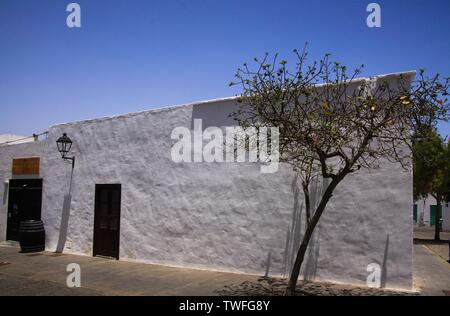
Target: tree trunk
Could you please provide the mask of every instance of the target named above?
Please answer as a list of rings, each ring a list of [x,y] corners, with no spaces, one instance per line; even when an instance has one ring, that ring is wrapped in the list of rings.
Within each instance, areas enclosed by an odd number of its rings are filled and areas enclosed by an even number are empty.
[[[434,240],[436,241],[440,241],[440,227],[441,209],[441,198],[439,197],[436,198],[437,206],[436,216],[435,225],[435,233]]]
[[[287,287],[285,291],[285,296],[294,296],[297,283],[303,261],[310,241],[315,228],[329,200],[332,196],[332,194],[338,183],[343,179],[345,175],[333,180],[328,186],[318,206],[313,215],[311,220],[308,224],[296,257],[289,281]]]
[[[286,289],[285,296],[295,296],[295,290],[300,271],[304,258],[306,251],[313,233],[315,227],[311,222],[308,226],[298,251],[294,265],[292,269],[291,275]]]

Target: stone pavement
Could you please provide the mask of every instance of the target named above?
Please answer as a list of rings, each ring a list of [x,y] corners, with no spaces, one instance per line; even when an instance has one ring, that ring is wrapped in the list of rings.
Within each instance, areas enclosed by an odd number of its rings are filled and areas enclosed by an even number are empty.
[[[433,240],[434,238],[434,233],[435,229],[434,227],[424,226],[420,227],[416,226],[414,228],[414,239],[427,240]],[[448,242],[450,237],[450,232],[446,231],[440,233],[440,237],[441,241],[446,242]]]
[[[436,254],[425,245],[419,244],[414,244],[414,285],[416,289],[420,291],[422,295],[436,295],[441,296],[445,295],[444,291],[450,291],[450,264]]]
[[[440,232],[441,241],[437,242],[434,241],[434,227],[414,227],[414,285],[421,291],[423,295],[445,295],[444,291],[450,291],[450,263],[448,263],[449,257],[449,246],[448,241],[450,237],[450,232]]]
[[[449,250],[449,245],[447,244],[425,244],[425,245],[428,249],[432,251],[437,255],[441,257],[444,261],[448,261],[450,257]]]
[[[56,295],[60,296],[83,295],[175,295],[200,296],[217,295],[226,288],[238,287],[243,284],[257,284],[260,280],[258,276],[169,267],[157,265],[111,260],[103,258],[51,253],[47,252],[32,254],[20,254],[17,247],[0,245],[0,296],[7,295]],[[414,248],[414,286],[424,295],[444,295],[444,290],[450,290],[450,264],[436,254],[425,245],[415,243]],[[66,286],[66,279],[69,274],[66,270],[68,263],[78,263],[81,268],[81,288],[71,289]],[[319,283],[314,283],[309,286],[321,288],[313,290],[323,290]],[[352,289],[345,289],[339,292],[350,295]]]
[[[225,285],[234,284],[239,284],[246,281],[256,281],[259,277],[249,275],[226,273],[160,266],[155,265],[112,260],[95,257],[58,254],[46,252],[34,254],[25,254],[19,253],[17,247],[5,246],[0,246],[0,295],[55,295],[59,296],[78,295],[170,295],[178,296],[183,295],[197,296],[214,295],[216,291],[221,290]],[[81,288],[71,289],[66,286],[66,279],[69,274],[66,270],[68,263],[78,263],[81,268]]]

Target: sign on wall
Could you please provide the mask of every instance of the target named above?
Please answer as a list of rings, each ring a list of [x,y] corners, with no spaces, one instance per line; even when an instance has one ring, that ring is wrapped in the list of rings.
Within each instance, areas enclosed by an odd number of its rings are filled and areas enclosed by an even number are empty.
[[[40,167],[40,159],[39,157],[35,157],[33,158],[29,158],[13,159],[12,168],[12,175],[39,175]]]

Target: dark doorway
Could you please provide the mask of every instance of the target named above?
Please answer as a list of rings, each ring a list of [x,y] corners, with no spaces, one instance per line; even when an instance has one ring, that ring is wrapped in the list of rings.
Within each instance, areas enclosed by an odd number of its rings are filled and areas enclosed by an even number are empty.
[[[121,184],[97,184],[95,190],[95,204],[94,231],[93,256],[100,255],[119,259],[120,220],[121,196]]]
[[[42,179],[15,179],[9,181],[8,208],[7,231],[7,240],[19,241],[19,226],[21,221],[32,220],[41,220],[42,189]]]

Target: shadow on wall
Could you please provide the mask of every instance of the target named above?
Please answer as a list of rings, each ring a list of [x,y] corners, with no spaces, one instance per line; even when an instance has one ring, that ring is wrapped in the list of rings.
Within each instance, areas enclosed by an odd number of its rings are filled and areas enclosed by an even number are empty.
[[[62,253],[64,249],[67,238],[68,225],[69,221],[70,213],[71,198],[71,194],[68,194],[64,196],[63,206],[62,210],[60,226],[58,242],[57,244],[56,251],[58,253]]]
[[[299,183],[298,175],[296,175],[291,185],[294,196],[294,201],[292,219],[290,226],[287,231],[285,248],[283,256],[282,269],[281,274],[287,277],[290,273],[298,251],[305,228],[304,225],[303,203],[299,202],[303,200],[303,192],[299,187]],[[229,117],[229,113],[235,111],[238,107],[236,101],[219,101],[216,103],[193,105],[192,118],[190,129],[194,129],[194,119],[202,119],[202,131],[209,127],[216,127],[237,126],[236,121]],[[303,269],[304,278],[308,280],[314,280],[316,273],[320,248],[319,242],[320,238],[320,227],[317,227],[311,239]],[[315,209],[328,183],[327,181],[320,181],[316,179],[312,181],[310,190],[311,208]],[[270,250],[267,255],[267,259],[265,271],[265,276],[269,276],[270,269],[272,258],[272,253]],[[322,189],[319,188],[322,184]]]
[[[265,275],[265,277],[268,277],[269,275],[271,263],[271,258],[272,254],[271,251],[269,251],[267,261]]]
[[[388,273],[387,272],[387,266],[389,247],[389,233],[386,238],[385,247],[383,258],[381,273],[381,280],[380,284],[381,288],[386,288],[387,282]]]
[[[72,187],[73,173],[74,170],[72,168],[70,179],[69,189],[69,193],[68,194],[64,196],[62,212],[61,213],[61,220],[60,225],[59,236],[57,245],[56,250],[57,253],[61,253],[64,251],[65,245],[67,238],[68,227],[69,223],[70,214],[71,198],[72,200],[71,191]]]
[[[293,191],[294,199],[293,211],[291,224],[287,231],[285,248],[282,269],[282,274],[284,277],[289,276],[296,256],[296,251],[299,247],[301,240],[302,215],[303,211],[303,202],[301,205],[299,202],[301,193],[298,184],[298,175],[296,175],[293,180],[291,187]]]
[[[299,203],[301,197],[303,200],[303,193],[299,186],[299,180],[298,175],[296,175],[291,185],[294,196],[294,200],[292,220],[290,227],[287,232],[285,248],[282,269],[282,275],[285,277],[289,277],[305,230],[304,223],[305,219],[303,213],[303,204]],[[304,280],[314,280],[316,276],[318,262],[320,251],[320,224],[314,232],[307,250],[306,260],[302,269]],[[328,184],[327,180],[321,181],[314,179],[311,184],[310,200],[312,213],[318,204],[322,195]],[[321,185],[323,187],[319,189]]]
[[[3,201],[2,205],[6,206],[8,201],[9,184],[9,182],[5,182],[4,185],[4,189],[3,198],[2,203]]]

